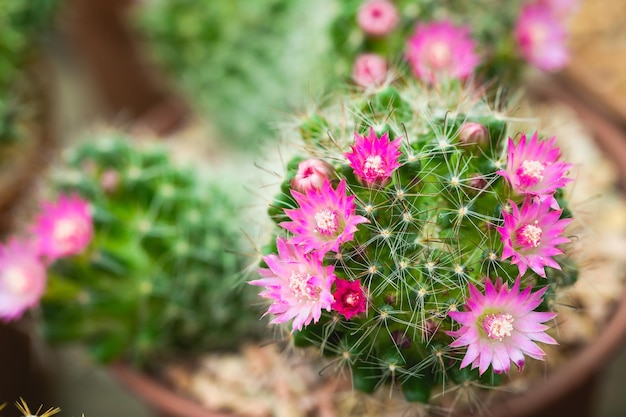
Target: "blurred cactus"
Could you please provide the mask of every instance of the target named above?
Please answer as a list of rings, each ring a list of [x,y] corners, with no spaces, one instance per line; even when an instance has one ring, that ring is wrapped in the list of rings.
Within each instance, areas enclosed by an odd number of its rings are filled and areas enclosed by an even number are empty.
[[[274,323],[292,322],[293,343],[297,346],[316,346],[324,355],[335,359],[334,364],[351,372],[354,387],[369,393],[385,382],[400,387],[409,401],[428,401],[434,388],[474,381],[485,386],[500,384],[500,373],[509,371],[508,356],[491,357],[490,345],[500,353],[504,349],[521,369],[524,353],[541,360],[542,352],[532,341],[554,342],[540,323],[529,325],[529,321],[545,322],[554,317],[550,306],[556,290],[576,280],[575,268],[566,256],[551,257],[562,252],[554,246],[568,240],[560,237],[569,219],[558,220],[567,201],[560,199],[560,207],[550,211],[549,221],[540,216],[522,225],[511,225],[519,204],[523,213],[538,209],[547,211],[549,203],[539,203],[544,190],[548,199],[555,188],[538,189],[544,178],[557,188],[561,199],[565,171],[571,165],[556,162],[558,151],[552,140],[538,142],[550,161],[538,154],[523,153],[536,144],[523,138],[515,149],[507,137],[517,137],[504,112],[491,110],[481,95],[452,82],[442,90],[409,81],[373,89],[359,90],[297,118],[295,132],[287,132],[286,137],[301,137],[292,144],[298,155],[288,164],[281,190],[270,205],[269,214],[278,226],[259,270],[261,278],[250,283],[266,288],[260,295],[271,300]],[[521,161],[521,167],[514,174],[536,187],[531,192],[504,176]],[[313,162],[331,164],[324,185],[319,186],[321,173],[310,168]],[[473,312],[480,316],[472,322],[463,316]],[[473,333],[456,340],[471,324]],[[517,163],[506,157],[517,150]],[[526,334],[523,323],[538,333]],[[550,290],[538,308],[539,301],[546,290]],[[538,310],[525,317],[527,308]]]
[[[0,62],[0,126],[0,144],[15,141],[21,138],[23,128],[17,119],[26,119],[25,115],[31,117],[39,110],[27,101],[34,94],[38,94],[34,89],[32,80],[28,78],[31,72],[27,65],[35,59],[37,52],[37,47],[46,33],[51,30],[52,21],[58,0],[39,0],[35,1],[7,0],[0,5],[0,54],[2,58]]]
[[[223,177],[214,182],[200,181],[192,170],[175,168],[161,148],[141,149],[131,144],[131,138],[118,134],[112,134],[89,140],[70,149],[65,161],[66,168],[55,176],[56,189],[62,193],[76,193],[91,202],[94,222],[94,238],[82,255],[57,260],[50,269],[49,285],[42,304],[46,337],[53,342],[79,341],[87,345],[92,355],[99,361],[109,361],[122,356],[139,364],[156,363],[161,357],[207,350],[236,348],[242,341],[260,336],[265,325],[250,308],[255,296],[251,289],[240,286],[239,278],[244,266],[245,246],[237,217],[243,203],[242,194],[235,192],[236,184]]]
[[[267,1],[245,0],[222,1],[186,0],[153,0],[140,4],[136,9],[137,24],[156,62],[163,66],[171,77],[196,104],[204,118],[215,124],[228,144],[247,149],[257,149],[265,141],[274,140],[273,122],[291,105],[299,105],[312,87],[324,79],[319,69],[329,63],[322,58],[328,42],[325,34],[330,12],[328,1],[314,2],[298,0],[273,0]]]

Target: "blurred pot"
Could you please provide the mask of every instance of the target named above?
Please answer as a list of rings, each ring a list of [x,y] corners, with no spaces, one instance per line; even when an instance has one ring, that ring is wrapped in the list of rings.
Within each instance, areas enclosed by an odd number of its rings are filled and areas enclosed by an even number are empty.
[[[168,89],[164,80],[142,54],[126,21],[126,15],[134,1],[130,0],[67,0],[60,19],[60,29],[69,48],[77,59],[79,68],[85,72],[97,95],[96,100],[102,107],[107,118],[130,123],[133,127],[146,128],[158,135],[170,133],[183,125],[188,114],[188,109],[185,103]]]

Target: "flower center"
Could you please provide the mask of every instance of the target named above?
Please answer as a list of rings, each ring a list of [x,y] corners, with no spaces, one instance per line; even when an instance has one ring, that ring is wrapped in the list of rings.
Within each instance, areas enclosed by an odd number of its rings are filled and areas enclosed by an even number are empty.
[[[540,45],[544,43],[548,37],[548,29],[542,24],[535,24],[530,27],[528,32],[530,40],[533,45]]]
[[[308,301],[317,300],[321,291],[319,286],[311,284],[310,282],[313,277],[309,274],[304,274],[299,272],[293,271],[289,280],[289,288],[293,296],[300,301]]]
[[[533,186],[544,179],[543,174],[545,167],[541,162],[533,160],[524,160],[519,168],[518,167],[517,174],[519,179],[522,185],[527,186]]]
[[[537,247],[541,244],[542,230],[539,226],[528,224],[517,230],[516,235],[519,243],[526,247]]]
[[[339,227],[338,214],[335,210],[327,207],[319,211],[315,214],[315,218],[316,226],[315,231],[323,235],[334,235],[337,231]]]
[[[514,328],[513,325],[514,319],[509,313],[500,313],[496,314],[487,314],[482,321],[482,326],[490,339],[502,341],[504,337],[509,337]]]
[[[356,307],[360,305],[361,303],[362,298],[361,294],[360,294],[356,292],[349,292],[343,297],[343,301],[344,305],[351,307]]]
[[[7,289],[12,293],[16,295],[21,295],[27,293],[31,286],[29,281],[24,271],[20,268],[12,267],[4,271],[2,275],[3,280]]]
[[[55,240],[60,241],[65,241],[72,237],[83,229],[83,225],[82,222],[70,219],[62,219],[55,223],[53,233]]]
[[[386,170],[386,163],[380,155],[371,155],[366,158],[363,166],[363,170],[366,176],[370,178],[385,176]]]
[[[451,58],[451,53],[450,46],[445,42],[439,41],[431,44],[428,50],[428,56],[431,67],[435,69],[442,69],[448,66],[450,62]]]

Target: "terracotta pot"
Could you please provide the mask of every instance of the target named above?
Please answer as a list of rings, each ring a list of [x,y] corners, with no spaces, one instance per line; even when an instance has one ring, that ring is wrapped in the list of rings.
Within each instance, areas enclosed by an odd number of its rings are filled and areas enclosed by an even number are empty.
[[[187,105],[166,86],[165,78],[159,74],[156,68],[143,56],[127,23],[126,17],[133,0],[67,0],[62,11],[59,26],[66,43],[76,59],[79,69],[83,70],[96,93],[96,99],[108,119],[127,124],[133,127],[147,128],[158,135],[165,135],[175,130],[183,125],[189,113]]]
[[[522,394],[509,396],[505,400],[491,405],[489,409],[491,417],[543,417],[568,416],[591,417],[594,413],[596,389],[599,374],[626,340],[626,293],[606,327],[595,341],[583,349],[569,361],[568,366],[560,368]],[[529,90],[536,100],[543,100],[568,104],[577,112],[584,125],[588,127],[596,139],[598,144],[615,163],[618,169],[622,187],[626,186],[626,134],[594,111],[563,87],[558,79],[546,79],[529,86]],[[228,416],[204,408],[191,400],[181,397],[173,392],[162,383],[134,370],[123,364],[115,364],[111,369],[113,376],[165,417],[224,417]]]

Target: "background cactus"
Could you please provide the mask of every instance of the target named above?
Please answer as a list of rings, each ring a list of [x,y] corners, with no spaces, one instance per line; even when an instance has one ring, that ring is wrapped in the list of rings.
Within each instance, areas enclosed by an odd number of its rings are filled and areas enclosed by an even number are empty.
[[[39,94],[36,90],[32,75],[34,70],[28,66],[38,58],[39,50],[44,37],[50,32],[55,9],[58,3],[56,0],[43,0],[27,2],[16,0],[6,0],[0,7],[0,53],[3,58],[0,64],[0,90],[2,94],[0,98],[0,143],[12,143],[24,136],[24,121],[37,116],[41,110],[32,99]]]
[[[137,7],[135,15],[136,24],[153,59],[166,70],[182,90],[191,98],[199,113],[217,127],[226,144],[248,150],[258,149],[263,142],[274,140],[273,122],[292,105],[299,105],[305,95],[324,80],[324,74],[319,71],[330,63],[320,58],[328,48],[326,29],[331,8],[327,0],[320,2],[273,0],[269,1],[241,0],[222,2],[196,0],[148,1]]]
[[[327,105],[300,116],[286,136],[296,156],[289,162],[281,189],[268,208],[269,216],[280,226],[265,249],[260,271],[263,278],[251,282],[267,288],[261,295],[275,300],[270,311],[276,314],[275,322],[289,321],[291,310],[283,315],[285,299],[277,291],[281,266],[316,262],[316,250],[297,258],[299,244],[304,253],[313,239],[324,240],[325,226],[333,221],[319,210],[311,222],[317,225],[308,237],[294,227],[309,205],[319,201],[333,189],[354,197],[355,213],[341,214],[337,226],[359,222],[351,239],[345,226],[337,250],[324,248],[323,268],[334,268],[333,303],[317,320],[314,314],[293,323],[293,341],[296,346],[315,346],[326,356],[333,358],[338,369],[349,368],[354,387],[367,393],[388,382],[400,387],[408,401],[428,402],[434,388],[466,382],[487,386],[500,384],[502,378],[494,372],[460,367],[462,350],[451,347],[453,330],[458,327],[449,314],[464,309],[470,283],[482,289],[486,281],[496,283],[499,277],[510,289],[520,274],[523,287],[533,287],[533,291],[548,291],[538,311],[549,311],[555,291],[576,281],[576,268],[566,256],[556,257],[563,270],[546,268],[547,278],[536,271],[524,271],[503,257],[504,245],[498,230],[505,223],[503,213],[525,200],[497,172],[507,164],[507,137],[520,138],[504,110],[491,110],[481,95],[454,81],[441,90],[403,80],[374,89],[354,90]],[[367,160],[363,166],[378,175],[388,168],[388,179],[369,177],[355,168],[355,147],[366,136],[380,138],[379,149],[398,145],[398,168],[389,169],[390,160]],[[335,167],[327,185],[304,192],[295,192],[303,161],[315,158]],[[295,296],[295,304],[324,292],[295,272],[285,278],[285,293]],[[565,218],[569,216],[562,188],[555,195]],[[308,170],[310,181],[322,171]],[[311,271],[306,277],[325,275]],[[288,237],[294,246],[283,243]],[[305,293],[303,285],[313,285]]]
[[[82,341],[97,360],[108,361],[122,357],[144,365],[156,364],[163,357],[212,349],[234,349],[245,339],[253,339],[262,333],[263,323],[249,306],[254,302],[254,293],[249,287],[241,288],[239,278],[245,263],[243,237],[236,217],[243,201],[236,192],[236,184],[223,177],[218,180],[202,181],[193,169],[180,169],[170,162],[164,150],[157,147],[143,149],[131,144],[130,137],[113,133],[85,141],[69,149],[61,170],[54,176],[55,190],[65,194],[77,193],[92,204],[95,230],[92,242],[82,255],[58,260],[50,269],[48,289],[42,302],[45,334],[51,342]]]

